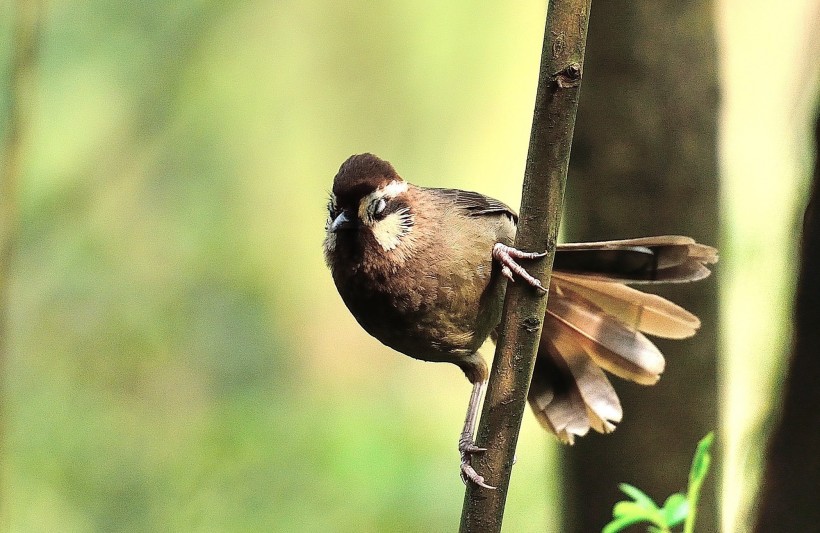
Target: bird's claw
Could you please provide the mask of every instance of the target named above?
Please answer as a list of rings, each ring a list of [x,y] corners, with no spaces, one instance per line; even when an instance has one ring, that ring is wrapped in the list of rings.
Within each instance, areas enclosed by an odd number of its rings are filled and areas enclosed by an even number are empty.
[[[469,463],[469,459],[464,459],[463,457],[461,465],[461,478],[465,485],[469,482],[471,482],[483,488],[495,491],[496,487],[486,484],[484,477],[478,474]]]
[[[485,478],[477,473],[471,464],[471,458],[472,454],[485,452],[487,448],[482,448],[475,445],[469,437],[462,437],[459,442],[459,449],[461,457],[460,475],[462,480],[465,485],[470,482],[487,489],[494,490],[496,487],[489,485],[485,482]]]
[[[502,275],[514,283],[516,274],[530,285],[542,292],[546,292],[546,290],[538,279],[529,274],[516,260],[529,260],[542,258],[546,256],[546,252],[540,253],[528,252],[524,252],[512,247],[500,243],[496,243],[493,248],[492,257],[500,263]]]

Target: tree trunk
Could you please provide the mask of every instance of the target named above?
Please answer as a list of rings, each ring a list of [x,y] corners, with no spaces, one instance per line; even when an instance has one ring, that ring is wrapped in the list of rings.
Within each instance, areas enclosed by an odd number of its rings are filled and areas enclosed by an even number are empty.
[[[820,485],[820,427],[816,422],[816,410],[820,402],[820,316],[820,215],[817,208],[820,203],[820,113],[815,126],[816,158],[812,190],[804,217],[800,268],[795,300],[795,342],[784,388],[781,418],[769,442],[755,531],[760,532],[783,531],[816,531],[820,522],[820,506],[818,502],[817,490]]]
[[[565,211],[568,242],[667,234],[687,234],[708,245],[718,243],[717,113],[718,103],[716,50],[712,4],[705,0],[682,2],[675,0],[650,1],[612,0],[595,4],[590,21],[586,71],[573,148]],[[667,358],[666,373],[655,387],[643,387],[629,383],[615,383],[624,406],[624,419],[612,436],[589,435],[563,451],[567,482],[567,531],[598,531],[611,517],[612,505],[622,497],[617,488],[619,481],[637,485],[661,503],[671,493],[685,489],[689,465],[698,440],[717,426],[717,296],[714,276],[704,282],[664,288],[662,294],[697,314],[703,320],[700,331],[692,340],[656,342]],[[714,473],[704,487],[698,517],[698,531],[719,531]]]

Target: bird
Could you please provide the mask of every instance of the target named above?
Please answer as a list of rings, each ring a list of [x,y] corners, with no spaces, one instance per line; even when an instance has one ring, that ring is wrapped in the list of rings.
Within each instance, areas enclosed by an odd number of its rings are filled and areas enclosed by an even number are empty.
[[[477,352],[488,338],[497,339],[506,283],[521,280],[549,298],[527,400],[541,426],[568,445],[591,430],[610,434],[623,417],[621,403],[605,372],[644,385],[656,384],[665,367],[665,358],[646,335],[680,340],[694,335],[701,323],[695,315],[660,296],[640,291],[631,285],[691,282],[710,276],[708,265],[718,262],[717,249],[684,236],[670,235],[597,242],[557,244],[550,286],[546,288],[521,265],[545,257],[545,252],[522,251],[513,247],[518,216],[508,205],[482,194],[458,189],[420,187],[405,181],[389,162],[369,153],[353,155],[343,162],[332,182],[323,246],[324,257],[342,301],[363,329],[386,346],[418,360],[457,364],[473,387],[459,442],[461,479],[493,490],[471,465],[472,455],[486,450],[475,445],[474,434],[479,408],[489,375],[485,359]]]

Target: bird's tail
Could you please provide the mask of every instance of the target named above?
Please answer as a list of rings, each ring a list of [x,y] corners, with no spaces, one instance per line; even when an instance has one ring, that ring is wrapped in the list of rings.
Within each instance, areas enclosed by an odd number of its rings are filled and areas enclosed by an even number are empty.
[[[705,265],[717,262],[717,250],[683,236],[663,236],[603,242],[558,245],[549,293],[548,306],[528,399],[540,423],[566,443],[572,443],[576,435],[583,436],[591,429],[608,434],[623,417],[620,402],[604,371],[644,385],[655,384],[664,370],[665,358],[644,333],[659,337],[680,339],[692,336],[700,326],[699,319],[681,307],[659,296],[642,292],[627,285],[697,281],[711,274]]]

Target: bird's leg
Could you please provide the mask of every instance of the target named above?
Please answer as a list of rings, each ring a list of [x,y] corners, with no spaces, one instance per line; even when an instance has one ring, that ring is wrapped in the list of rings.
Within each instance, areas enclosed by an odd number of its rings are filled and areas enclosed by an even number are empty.
[[[486,448],[481,448],[475,445],[474,440],[474,434],[477,420],[481,397],[486,386],[486,381],[478,381],[473,384],[473,388],[468,406],[466,417],[458,448],[461,455],[461,475],[462,481],[466,484],[468,480],[484,488],[491,489],[495,489],[495,487],[486,484],[483,476],[479,475],[471,465],[471,454],[487,451]]]
[[[546,256],[546,252],[541,253],[523,252],[515,248],[497,242],[493,247],[492,253],[492,257],[501,264],[501,273],[511,281],[515,282],[514,274],[519,276],[532,286],[543,292],[546,292],[540,281],[528,273],[516,260],[529,260],[542,258]]]

